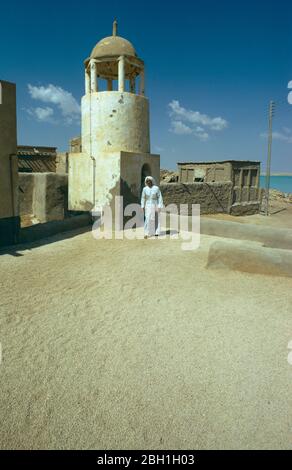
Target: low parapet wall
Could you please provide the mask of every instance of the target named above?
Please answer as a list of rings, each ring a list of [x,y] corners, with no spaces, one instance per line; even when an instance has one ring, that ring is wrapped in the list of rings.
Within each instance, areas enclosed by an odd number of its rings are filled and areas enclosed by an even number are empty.
[[[232,183],[226,183],[162,183],[160,187],[164,201],[164,205],[175,204],[179,207],[180,204],[188,204],[190,214],[191,204],[200,204],[202,214],[208,214],[222,212],[229,212],[231,200]]]
[[[234,188],[232,182],[215,182],[209,183],[204,182],[200,183],[161,183],[160,187],[163,197],[165,206],[172,204],[176,204],[179,208],[180,204],[188,204],[188,213],[191,214],[191,204],[200,204],[200,208],[201,214],[228,213],[235,215],[248,215],[258,213],[260,208],[260,201],[252,201],[233,204],[233,190]]]
[[[66,216],[68,212],[68,175],[64,174],[48,173],[19,173],[19,206],[20,216],[29,215],[33,215],[38,221],[42,223],[55,220],[63,220]]]

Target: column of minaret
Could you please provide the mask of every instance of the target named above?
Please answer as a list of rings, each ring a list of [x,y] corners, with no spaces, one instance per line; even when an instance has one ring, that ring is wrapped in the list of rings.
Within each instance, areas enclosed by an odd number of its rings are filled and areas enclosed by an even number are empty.
[[[89,70],[85,67],[85,94],[98,92],[97,65],[98,61],[95,59],[91,59],[89,65]],[[118,59],[118,92],[125,92],[125,71],[127,58],[124,56],[120,56]],[[140,81],[139,94],[144,96],[145,92],[145,73],[143,67],[140,72]],[[135,94],[136,90],[136,86],[135,77],[130,77],[130,92]],[[107,91],[113,91],[113,79],[107,79]],[[113,24],[113,36],[117,36],[117,21],[115,20]]]

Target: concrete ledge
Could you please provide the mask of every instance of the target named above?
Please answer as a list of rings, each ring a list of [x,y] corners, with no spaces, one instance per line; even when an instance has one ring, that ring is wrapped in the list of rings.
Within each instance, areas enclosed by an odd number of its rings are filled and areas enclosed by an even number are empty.
[[[92,224],[92,219],[90,214],[86,213],[85,214],[79,215],[62,220],[52,221],[23,228],[20,230],[18,242],[21,243],[25,243],[32,242],[37,240],[55,235],[64,232],[73,230],[77,228],[88,226]]]
[[[261,243],[265,246],[269,247],[287,249],[292,249],[292,230],[281,228],[277,229],[270,227],[264,227],[259,225],[245,224],[234,222],[214,220],[205,218],[201,218],[201,233],[207,235],[244,240],[256,241]]]
[[[216,241],[211,246],[209,252],[207,266],[209,268],[218,269],[222,268],[251,273],[288,277],[292,277],[292,251],[286,250],[266,248],[253,243],[232,241],[228,242],[222,241]]]
[[[252,215],[260,212],[260,201],[255,201],[257,202],[252,201],[254,202],[249,202],[235,203],[231,206],[230,210],[230,214],[236,216],[248,215]]]

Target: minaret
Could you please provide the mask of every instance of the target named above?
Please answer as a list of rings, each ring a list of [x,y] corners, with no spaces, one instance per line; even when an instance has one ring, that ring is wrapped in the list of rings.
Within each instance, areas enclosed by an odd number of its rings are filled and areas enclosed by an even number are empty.
[[[90,56],[85,62],[85,95],[82,100],[82,149],[96,157],[99,151],[111,152],[115,150],[135,152],[150,152],[149,125],[149,103],[145,96],[144,62],[138,57],[131,43],[117,35],[117,20],[113,24],[113,31],[112,36],[103,39],[97,43]],[[106,84],[103,90],[101,84]]]
[[[138,201],[141,185],[141,170],[147,159],[147,172],[157,173],[159,166],[159,157],[150,155],[149,112],[149,102],[145,95],[145,79],[144,62],[138,56],[132,44],[127,40],[118,35],[118,24],[116,19],[113,23],[112,36],[107,37],[98,42],[85,62],[85,94],[82,98],[81,105],[82,120],[81,131],[82,154],[76,154],[69,158],[69,206],[80,211],[83,204],[86,211],[90,205],[103,205],[111,202],[114,195],[122,195],[121,184],[128,182],[131,191]],[[90,172],[92,182],[88,181]],[[132,175],[135,167],[136,174]],[[83,159],[82,163],[76,162]]]

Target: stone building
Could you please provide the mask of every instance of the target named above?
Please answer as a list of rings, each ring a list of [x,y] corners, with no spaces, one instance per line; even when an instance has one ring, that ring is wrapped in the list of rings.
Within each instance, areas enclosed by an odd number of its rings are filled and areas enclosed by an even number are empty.
[[[259,186],[260,162],[254,161],[227,160],[225,161],[197,162],[187,162],[183,163],[179,162],[177,164],[178,168],[179,182],[187,183],[194,182],[210,182],[233,181],[240,178],[240,174],[242,174],[242,183],[246,183],[250,180],[251,186]]]
[[[161,185],[162,192],[166,203],[187,204],[200,204],[201,208],[201,213],[210,213],[223,212],[235,215],[251,214],[259,212],[261,195],[259,186],[260,166],[260,162],[248,161],[227,160],[229,161],[207,162],[192,162],[178,163],[178,182]]]
[[[16,86],[12,83],[4,81],[0,81],[0,246],[16,243],[19,227],[18,202],[18,181],[17,158],[17,140],[16,117]]]
[[[256,161],[225,160],[227,161],[207,162],[186,162],[177,164],[178,168],[179,182],[184,183],[209,183],[232,182],[231,207],[231,212],[236,211],[236,206],[245,203],[259,203],[260,197],[260,162]]]
[[[104,38],[96,44],[91,53],[90,57],[85,60],[85,93],[81,102],[81,144],[82,152],[73,151],[69,155],[69,209],[87,211],[113,204],[115,196],[124,196],[124,204],[139,200],[141,192],[143,178],[148,174],[153,175],[159,182],[160,157],[150,153],[149,113],[149,102],[145,95],[145,80],[144,63],[138,56],[132,44],[127,40],[117,35],[117,23],[114,22],[112,36]],[[106,84],[106,90],[101,89],[102,82]]]

